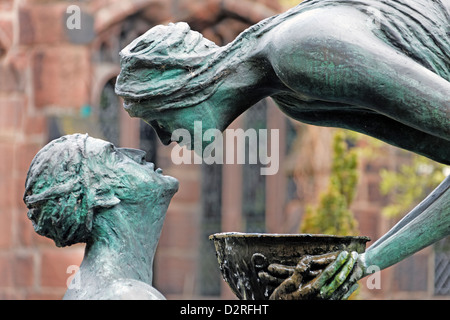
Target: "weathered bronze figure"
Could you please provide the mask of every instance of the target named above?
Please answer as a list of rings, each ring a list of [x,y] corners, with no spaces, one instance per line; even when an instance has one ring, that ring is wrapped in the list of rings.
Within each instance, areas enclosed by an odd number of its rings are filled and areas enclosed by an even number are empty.
[[[178,128],[193,129],[194,120],[202,121],[204,130],[211,128],[225,129],[236,117],[264,97],[271,96],[287,115],[300,121],[316,125],[341,127],[361,132],[450,165],[450,132],[449,119],[450,65],[449,7],[439,0],[362,0],[309,0],[283,14],[265,20],[243,32],[236,40],[224,47],[219,47],[192,30],[184,23],[155,27],[134,41],[121,52],[122,70],[116,85],[116,92],[125,99],[125,108],[131,115],[142,118],[153,126],[164,143],[171,143],[171,133]],[[379,11],[376,22],[370,9]]]
[[[117,82],[116,91],[125,101],[124,106],[131,116],[140,117],[154,127],[163,143],[169,144],[174,129],[183,128],[193,131],[195,121],[202,121],[204,131],[210,128],[224,129],[238,116],[261,99],[270,96],[287,116],[309,124],[345,128],[363,133],[445,164],[450,164],[450,6],[447,0],[307,0],[283,14],[266,19],[246,30],[227,46],[220,47],[209,41],[183,23],[155,27],[134,41],[121,52],[122,70]],[[365,276],[367,266],[376,265],[383,269],[450,234],[450,177],[434,193],[414,210],[395,228],[357,258],[352,254],[342,253],[355,268],[345,268],[354,271],[337,274],[333,285],[324,287],[319,294],[326,298],[340,298],[345,296],[359,278]]]
[[[145,162],[145,152],[133,149],[116,148],[111,143],[84,135],[77,134],[62,137],[49,143],[35,157],[31,164],[27,177],[24,201],[29,209],[28,215],[37,233],[53,240],[57,246],[61,247],[81,242],[86,243],[85,255],[79,270],[64,297],[66,299],[164,299],[163,295],[152,287],[152,275],[153,259],[168,205],[172,197],[178,188],[178,181],[171,177],[162,175],[161,169],[154,170],[153,164]]]

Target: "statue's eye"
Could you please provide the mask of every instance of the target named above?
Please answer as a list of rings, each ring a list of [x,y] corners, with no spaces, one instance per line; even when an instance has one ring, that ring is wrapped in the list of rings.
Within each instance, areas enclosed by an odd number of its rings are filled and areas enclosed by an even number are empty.
[[[143,158],[141,158],[139,163],[144,165],[147,164],[146,158],[144,154],[142,157]]]
[[[117,150],[116,149],[114,145],[113,144],[109,144],[109,146],[108,147],[110,152],[112,153],[116,153]]]
[[[136,46],[130,50],[133,53],[135,53],[140,51],[143,50],[148,47],[154,42],[153,40],[148,42],[145,41],[145,40],[141,40]]]
[[[118,159],[120,156],[119,152],[117,152],[117,148],[112,144],[110,144],[107,148],[107,149],[114,159]]]
[[[142,151],[142,150],[126,148],[118,148],[117,151],[122,155],[124,155],[131,159],[137,163],[144,165],[147,164],[146,159],[146,152]]]

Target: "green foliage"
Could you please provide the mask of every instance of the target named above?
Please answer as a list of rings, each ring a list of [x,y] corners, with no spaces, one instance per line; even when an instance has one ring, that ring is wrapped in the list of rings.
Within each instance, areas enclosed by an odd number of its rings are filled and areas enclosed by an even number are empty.
[[[391,196],[391,204],[385,207],[382,212],[386,217],[396,217],[405,214],[415,205],[416,205],[441,182],[445,179],[445,172],[448,168],[444,165],[433,161],[418,155],[413,155],[412,163],[402,165],[398,171],[383,170],[380,172],[382,180],[380,188],[382,194]]]
[[[338,130],[334,136],[333,147],[333,160],[329,187],[326,192],[321,195],[319,205],[315,208],[308,206],[305,215],[301,228],[302,233],[328,234],[339,235],[358,235],[357,222],[349,208],[354,198],[358,179],[357,165],[358,165],[356,150],[349,147],[347,143],[351,136],[346,136],[346,131]]]

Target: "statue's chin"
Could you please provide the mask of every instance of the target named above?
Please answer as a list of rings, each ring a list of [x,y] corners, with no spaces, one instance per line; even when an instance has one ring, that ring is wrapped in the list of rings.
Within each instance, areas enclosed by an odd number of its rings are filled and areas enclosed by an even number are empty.
[[[139,113],[137,111],[145,107],[144,106],[146,100],[144,99],[135,99],[125,98],[123,102],[123,106],[126,111],[133,117],[138,117],[139,115]]]
[[[124,98],[123,105],[124,109],[128,110],[127,111],[131,110],[134,104],[131,100],[125,99]]]

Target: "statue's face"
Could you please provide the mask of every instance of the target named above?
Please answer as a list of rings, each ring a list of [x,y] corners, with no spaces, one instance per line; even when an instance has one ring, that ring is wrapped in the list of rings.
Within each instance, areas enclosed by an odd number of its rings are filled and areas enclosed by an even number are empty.
[[[216,129],[223,131],[227,124],[223,122],[217,113],[212,111],[207,102],[205,102],[198,105],[191,107],[164,110],[153,113],[143,118],[143,120],[152,126],[163,144],[168,145],[173,141],[177,141],[174,132],[178,129],[184,129],[189,132],[191,139],[191,145],[187,145],[188,148],[194,150],[194,139],[201,139],[206,130],[211,129]],[[203,149],[211,142],[205,141],[203,143]],[[187,142],[179,140],[178,142],[184,144]]]
[[[217,109],[210,100],[205,103],[206,98],[211,96],[214,88],[212,79],[218,76],[210,66],[214,56],[220,48],[215,44],[204,37],[201,33],[190,30],[187,23],[181,22],[167,26],[161,25],[154,27],[125,47],[121,52],[121,70],[115,86],[116,93],[124,99],[124,108],[131,116],[141,118],[154,128],[163,144],[168,145],[172,140],[172,133],[178,129],[186,129],[194,138],[194,123],[198,121],[202,122],[203,131],[212,128],[218,128],[215,114]]]
[[[103,171],[114,170],[120,181],[120,187],[113,191],[121,200],[122,203],[126,203],[140,205],[143,210],[145,206],[149,206],[149,210],[154,210],[156,206],[162,206],[161,210],[165,212],[172,197],[178,189],[178,181],[173,177],[163,175],[161,169],[154,170],[154,164],[145,161],[146,152],[135,149],[117,148],[112,144],[102,140],[90,138],[87,143],[86,148],[88,156],[92,154],[100,157],[103,161],[99,164],[98,157],[94,157],[94,165],[99,168],[95,170],[99,175]],[[102,170],[101,166],[108,167]]]

